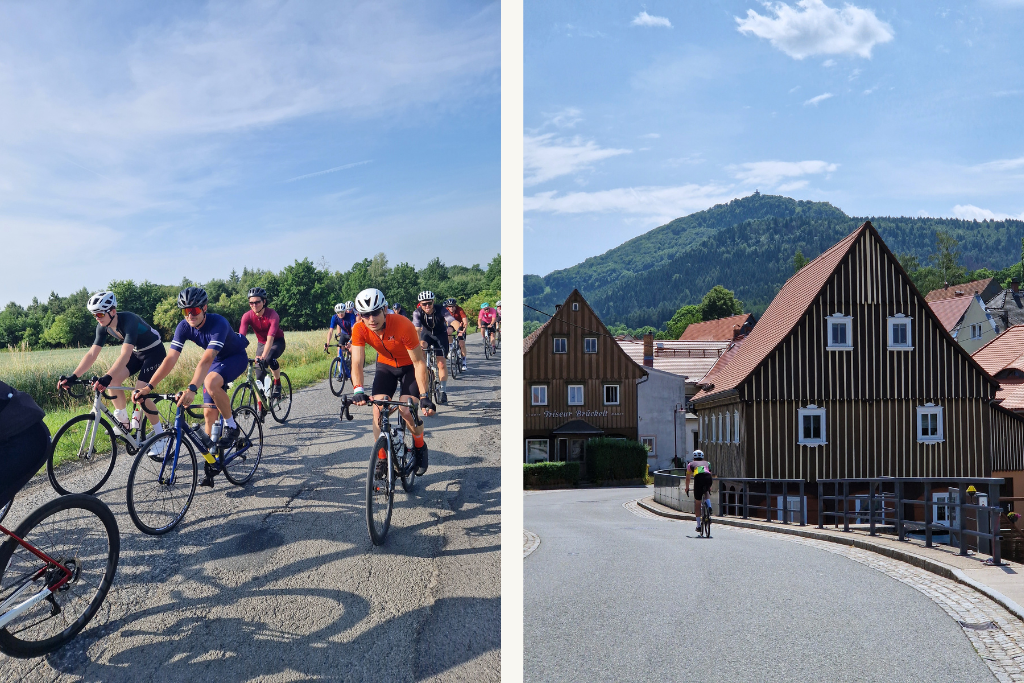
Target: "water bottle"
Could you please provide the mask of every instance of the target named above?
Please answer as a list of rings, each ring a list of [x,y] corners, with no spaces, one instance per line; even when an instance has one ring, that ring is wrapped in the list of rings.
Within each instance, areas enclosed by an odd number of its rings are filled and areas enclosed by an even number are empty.
[[[133,431],[139,429],[141,422],[142,417],[142,413],[140,409],[136,409],[133,413],[130,423],[130,427]]]
[[[264,394],[269,395],[272,385],[272,375],[269,373],[265,376],[263,384]]]
[[[219,418],[213,425],[210,437],[215,447],[218,442],[221,435],[222,427],[222,422]]]

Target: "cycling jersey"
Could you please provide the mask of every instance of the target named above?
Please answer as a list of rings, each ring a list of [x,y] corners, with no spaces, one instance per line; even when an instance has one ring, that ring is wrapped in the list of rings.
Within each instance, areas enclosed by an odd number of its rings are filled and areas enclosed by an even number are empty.
[[[434,313],[428,315],[423,309],[417,308],[413,313],[412,323],[418,330],[419,338],[429,342],[432,347],[439,349],[442,357],[447,356],[448,350],[448,336],[447,332],[448,324],[455,319],[445,311],[438,311],[436,307]]]
[[[688,468],[694,476],[705,473],[710,473],[706,464],[696,465],[692,461]]]
[[[453,311],[449,311],[445,308],[446,313],[451,316],[452,316],[453,320],[458,320],[464,323],[468,324],[468,316],[466,312],[460,306],[455,306]]]
[[[283,332],[280,328],[280,316],[272,309],[266,308],[262,317],[257,315],[251,310],[245,313],[242,317],[239,329],[239,334],[243,336],[247,334],[249,325],[251,324],[257,340],[261,344],[266,344],[268,334],[274,337],[275,341],[284,339]]]
[[[352,346],[364,346],[368,343],[378,352],[377,362],[396,367],[400,367],[413,364],[408,350],[419,348],[419,339],[417,331],[409,319],[393,313],[388,313],[385,318],[385,326],[380,335],[369,329],[363,321],[357,322],[352,331]]]
[[[351,334],[356,322],[356,317],[354,312],[349,312],[340,316],[336,314],[332,316],[329,326],[329,329],[334,330],[340,325],[344,333]]]
[[[482,325],[492,325],[497,320],[497,312],[492,307],[487,309],[481,309],[478,318],[478,322]]]
[[[181,353],[185,342],[190,340],[204,349],[214,349],[218,351],[217,359],[223,359],[238,354],[245,355],[245,350],[249,343],[247,339],[235,332],[225,318],[216,314],[207,313],[203,325],[199,328],[192,327],[186,320],[182,320],[176,328],[170,347]]]
[[[160,333],[147,323],[140,316],[128,311],[118,311],[116,324],[114,328],[97,324],[93,345],[103,346],[108,335],[122,342],[134,346],[133,353],[140,355],[145,351],[154,348],[162,343]]]

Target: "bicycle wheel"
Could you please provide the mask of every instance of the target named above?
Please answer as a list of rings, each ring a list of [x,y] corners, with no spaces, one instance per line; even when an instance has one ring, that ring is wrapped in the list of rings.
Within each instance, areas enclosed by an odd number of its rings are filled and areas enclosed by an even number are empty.
[[[47,474],[53,488],[61,495],[80,493],[92,494],[99,490],[108,479],[114,468],[117,448],[113,429],[103,418],[97,421],[94,413],[74,417],[63,425],[54,436],[47,460]]]
[[[13,502],[13,498],[5,504],[0,510],[0,523],[3,520],[11,508]]]
[[[401,480],[404,491],[410,492],[414,487],[416,476],[414,467],[408,467],[413,458],[412,447],[413,449],[413,437],[407,428],[403,432],[403,443],[399,445],[396,449],[395,459],[400,472],[404,472],[408,471],[408,474],[401,476]]]
[[[256,396],[254,390],[249,382],[245,382],[236,386],[232,394],[231,403],[232,410],[242,406],[247,406],[255,409],[256,405]]]
[[[275,421],[282,424],[286,420],[292,406],[292,394],[290,380],[286,373],[280,372],[280,397],[275,399],[270,399],[270,411]]]
[[[12,657],[26,658],[41,656],[60,648],[84,628],[97,612],[113,581],[119,557],[120,537],[116,519],[107,506],[93,496],[65,495],[47,503],[30,514],[13,533],[72,572],[72,577],[52,594],[21,613],[0,630],[0,651]],[[45,563],[13,539],[9,539],[0,546],[0,604],[20,593],[16,601],[21,604],[65,576],[64,572],[46,568]]]
[[[484,340],[484,349],[485,359],[490,359],[491,355],[490,348],[490,344],[488,339],[485,335]]]
[[[329,384],[331,392],[336,396],[341,396],[344,391],[347,380],[344,363],[340,357],[335,357],[332,361],[329,376]]]
[[[255,410],[247,406],[242,406],[234,411],[234,418],[239,428],[239,437],[235,444],[222,455],[223,471],[228,480],[235,485],[243,485],[251,479],[257,469],[262,456],[263,440],[262,424]]]
[[[702,504],[702,529],[705,537],[710,538],[711,518],[709,503],[709,501],[704,501]]]
[[[366,491],[366,516],[369,535],[374,545],[381,545],[384,541],[388,531],[392,512],[393,498],[393,489],[389,486],[387,469],[388,439],[382,434],[377,440],[372,451],[367,474]],[[378,462],[383,458],[382,465],[378,468]]]
[[[452,379],[456,379],[461,371],[459,365],[458,352],[453,348],[449,354],[449,374]],[[457,345],[457,341],[452,343]]]
[[[197,457],[191,442],[183,436],[179,450],[177,464],[173,467],[176,432],[172,430],[153,436],[143,444],[131,467],[127,483],[127,507],[130,516],[138,529],[149,535],[161,535],[171,530],[182,520],[191,504],[197,487],[198,471]],[[154,447],[163,455],[156,461],[147,453]]]
[[[432,384],[433,388],[433,400],[436,406],[441,405],[441,385],[438,375],[434,375]]]

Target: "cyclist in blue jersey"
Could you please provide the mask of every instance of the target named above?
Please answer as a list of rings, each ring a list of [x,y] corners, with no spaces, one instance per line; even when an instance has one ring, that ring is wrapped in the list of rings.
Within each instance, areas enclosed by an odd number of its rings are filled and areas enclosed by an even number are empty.
[[[222,316],[208,313],[208,295],[201,287],[188,287],[179,293],[178,306],[184,312],[184,320],[178,324],[166,358],[147,385],[150,391],[155,391],[155,386],[172,371],[176,364],[186,341],[191,341],[205,350],[196,368],[191,382],[177,402],[181,406],[191,405],[199,386],[203,386],[203,395],[206,433],[198,433],[208,454],[215,446],[209,436],[219,415],[225,418],[225,426],[219,442],[224,447],[230,446],[238,437],[239,431],[232,414],[230,399],[226,391],[228,383],[241,375],[247,369],[248,361],[246,350],[248,340],[233,330],[229,322]],[[201,485],[213,487],[212,472],[207,459],[206,476]],[[140,389],[135,396],[142,394]]]
[[[354,308],[354,302],[350,301],[343,303],[338,303],[334,309],[335,312],[330,321],[327,339],[325,342],[325,351],[327,351],[333,333],[337,336],[339,344],[344,346],[348,346],[351,339],[352,329],[356,321],[356,316]]]

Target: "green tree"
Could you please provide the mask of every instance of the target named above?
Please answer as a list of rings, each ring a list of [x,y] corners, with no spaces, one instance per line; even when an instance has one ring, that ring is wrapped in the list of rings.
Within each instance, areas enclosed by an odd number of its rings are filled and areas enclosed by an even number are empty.
[[[501,256],[499,252],[489,263],[486,272],[487,287],[494,288],[496,280],[500,288],[501,266]]]
[[[736,299],[733,291],[727,289],[720,285],[716,285],[707,292],[698,308],[703,321],[714,320],[739,314],[743,312],[742,302]]]
[[[378,252],[372,259],[367,269],[367,277],[369,281],[369,286],[374,287],[383,291],[387,288],[387,279],[389,272],[387,257],[383,252]]]
[[[354,264],[348,273],[342,293],[342,299],[346,300],[354,300],[357,294],[361,291],[371,286],[368,274],[368,270],[371,263],[371,259],[364,259]]]
[[[442,283],[449,278],[449,270],[440,259],[438,256],[429,261],[426,267],[419,272],[420,288],[435,291],[442,289]]]
[[[915,255],[908,253],[902,253],[896,255],[898,261],[908,275],[912,275],[921,268],[919,260]]]
[[[942,231],[936,231],[935,236],[936,247],[929,259],[939,273],[943,281],[950,286],[966,282],[966,270],[960,263],[962,252],[956,239]]]
[[[90,344],[94,338],[96,323],[95,319],[84,306],[73,306],[55,317],[52,323],[41,336],[40,341],[49,346],[61,347]]]
[[[209,302],[209,312],[215,313],[224,317],[228,320],[232,327],[237,330],[240,325],[241,319],[245,312],[249,310],[248,297],[241,293],[236,292],[229,295],[227,292],[221,294],[218,300]]]
[[[543,278],[536,275],[528,274],[523,276],[523,293],[524,297],[538,296],[543,294],[546,286]]]
[[[801,249],[798,248],[794,256],[792,261],[794,274],[798,272],[805,266],[810,262],[803,254]]]
[[[415,268],[407,263],[403,262],[391,269],[386,279],[386,285],[383,290],[390,304],[399,303],[408,310],[415,308],[419,291],[419,283]]]
[[[156,308],[153,315],[152,323],[162,334],[164,340],[169,341],[172,337],[175,330],[179,322],[183,319],[180,310],[177,305],[177,296],[175,295],[166,298],[159,303]]]
[[[277,310],[281,318],[281,324],[287,330],[305,330],[316,329],[323,326],[325,313],[333,307],[327,285],[327,273],[318,269],[306,258],[284,268],[280,275],[280,289],[277,299]]]
[[[671,319],[666,324],[666,339],[679,339],[687,327],[691,324],[703,321],[702,320],[700,307],[696,305],[685,305],[678,309]]]

